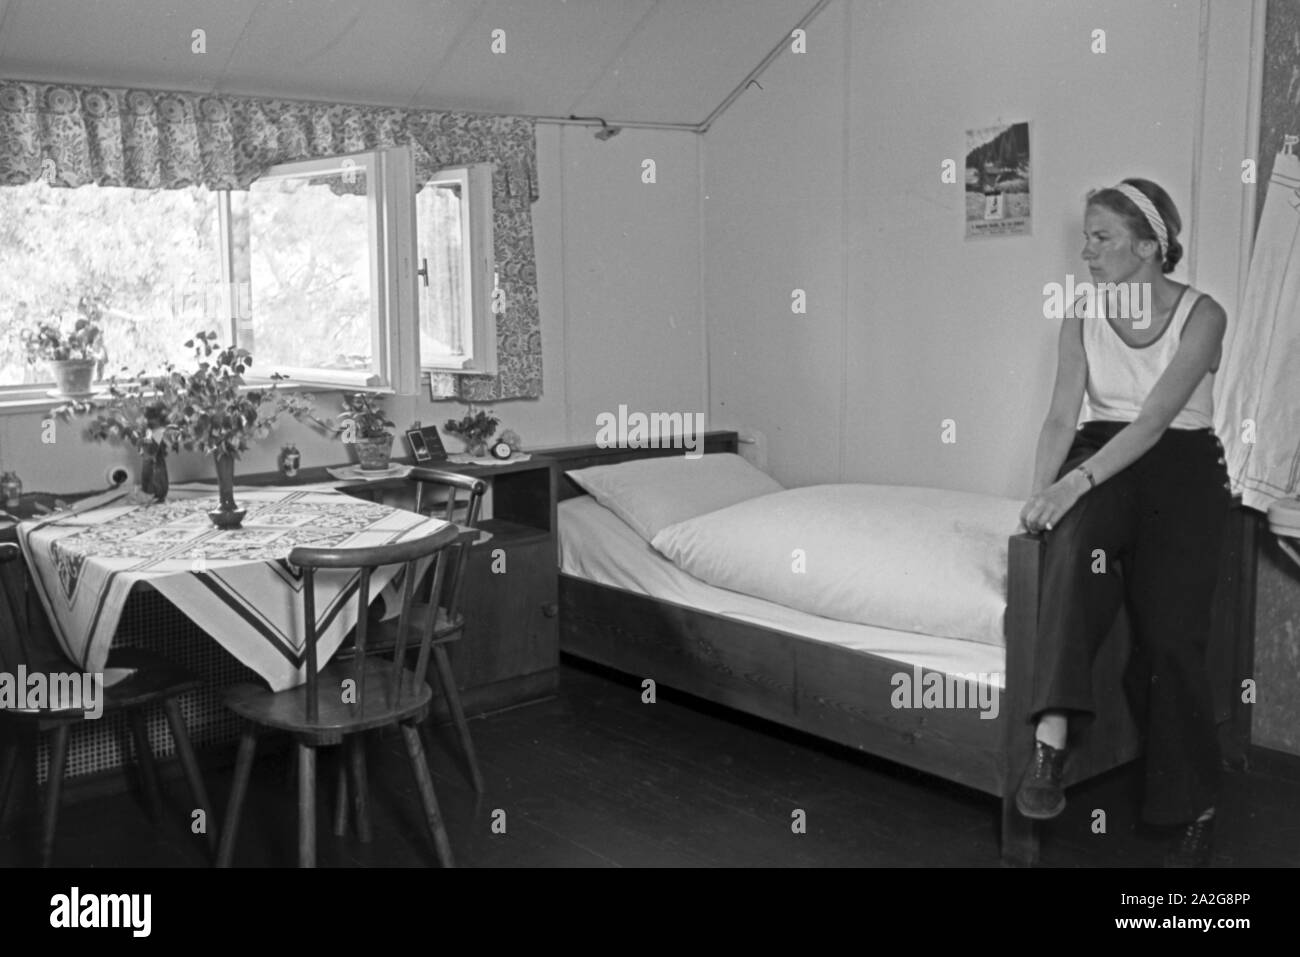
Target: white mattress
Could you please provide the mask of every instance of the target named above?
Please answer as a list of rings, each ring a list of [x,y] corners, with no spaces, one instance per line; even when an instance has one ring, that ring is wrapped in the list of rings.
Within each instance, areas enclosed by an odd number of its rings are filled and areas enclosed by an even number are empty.
[[[987,674],[995,686],[1003,688],[1004,652],[1003,648],[971,641],[930,636],[839,621],[805,613],[775,603],[712,586],[689,575],[664,558],[620,518],[588,496],[579,496],[559,503],[559,532],[562,573],[589,581],[770,628],[950,674]]]

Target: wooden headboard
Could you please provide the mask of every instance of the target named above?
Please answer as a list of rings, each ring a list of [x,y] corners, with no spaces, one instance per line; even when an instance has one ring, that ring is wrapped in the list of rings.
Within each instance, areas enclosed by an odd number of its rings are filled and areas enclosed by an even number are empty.
[[[541,455],[554,460],[557,464],[556,488],[558,502],[587,494],[567,476],[565,471],[603,465],[611,465],[638,459],[678,455],[683,455],[685,450],[681,446],[673,447],[673,441],[666,441],[668,447],[648,448],[606,448],[593,444],[589,445],[569,446],[535,450]],[[738,452],[738,434],[734,431],[711,431],[704,434],[704,450],[705,454]]]

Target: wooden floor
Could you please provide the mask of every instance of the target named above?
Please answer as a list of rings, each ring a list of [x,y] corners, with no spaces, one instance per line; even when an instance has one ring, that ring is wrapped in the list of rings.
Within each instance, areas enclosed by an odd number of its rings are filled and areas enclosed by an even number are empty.
[[[995,800],[946,782],[662,691],[657,704],[642,704],[640,686],[631,679],[565,663],[559,698],[471,721],[487,787],[481,799],[470,789],[449,727],[433,729],[431,764],[458,865],[478,867],[688,867],[998,866]],[[55,864],[72,867],[132,866],[201,867],[210,863],[201,842],[188,832],[188,797],[179,778],[167,781],[168,808],[175,816],[155,827],[134,793],[80,800],[65,807],[61,816]],[[436,863],[399,736],[373,738],[369,753],[376,832],[370,845],[329,833],[332,774],[323,776],[319,856],[321,866],[422,866]],[[1136,826],[1137,775],[1129,768],[1072,791],[1067,812],[1045,830],[1042,864],[1051,867],[1151,866],[1159,863],[1160,837]],[[1260,774],[1226,773],[1217,866],[1300,866],[1300,783]],[[295,863],[296,787],[284,753],[266,755],[256,765],[236,854],[237,866],[290,866]],[[0,866],[30,866],[35,856],[35,827],[28,825],[0,835]],[[231,769],[209,769],[209,785],[223,814]],[[1092,833],[1095,809],[1106,811],[1106,834]],[[807,833],[793,833],[796,812],[803,812]]]

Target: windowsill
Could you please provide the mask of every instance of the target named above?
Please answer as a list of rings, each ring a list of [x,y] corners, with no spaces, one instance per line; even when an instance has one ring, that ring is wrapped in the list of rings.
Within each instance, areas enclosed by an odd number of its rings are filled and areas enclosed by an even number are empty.
[[[46,413],[73,400],[69,398],[49,396],[46,391],[55,384],[50,383],[9,392],[0,391],[0,416]],[[283,379],[274,384],[270,379],[248,378],[241,390],[266,389],[275,384],[277,391],[310,392],[364,392],[385,395],[394,395],[396,390],[387,386],[356,386],[338,383],[305,381],[296,379]],[[89,400],[93,401],[107,397],[108,383],[96,383],[97,394]]]
[[[429,375],[437,373],[455,375],[463,375],[484,376],[497,374],[495,370],[490,370],[469,365],[463,367],[453,366],[439,367],[423,366],[420,370],[421,377],[426,380]]]

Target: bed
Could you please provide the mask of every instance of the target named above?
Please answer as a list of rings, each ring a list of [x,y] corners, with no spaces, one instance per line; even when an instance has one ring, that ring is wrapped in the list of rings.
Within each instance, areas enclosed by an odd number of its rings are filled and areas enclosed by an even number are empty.
[[[578,446],[546,451],[555,462],[561,556],[560,590],[560,650],[587,660],[921,770],[1000,798],[1001,854],[1007,863],[1033,864],[1039,855],[1037,827],[1014,809],[1014,793],[1033,747],[1025,695],[1033,673],[1042,538],[1025,534],[1010,535],[1006,557],[1006,601],[1001,644],[994,645],[830,619],[701,582],[652,550],[643,535],[589,496],[567,473],[649,457],[683,454],[680,449],[612,449]],[[1121,612],[1099,656],[1095,673],[1096,700],[1104,703],[1094,722],[1072,735],[1072,756],[1064,775],[1067,787],[1136,759],[1142,747],[1121,680],[1130,647],[1127,617]],[[1253,624],[1246,613],[1241,558],[1244,537],[1241,510],[1235,508],[1226,546],[1212,649],[1217,711],[1225,729],[1234,730],[1236,674],[1249,675],[1249,658],[1237,638]],[[901,674],[975,676],[997,703],[996,709],[891,707]],[[736,432],[714,432],[707,435],[704,454],[737,453]]]

